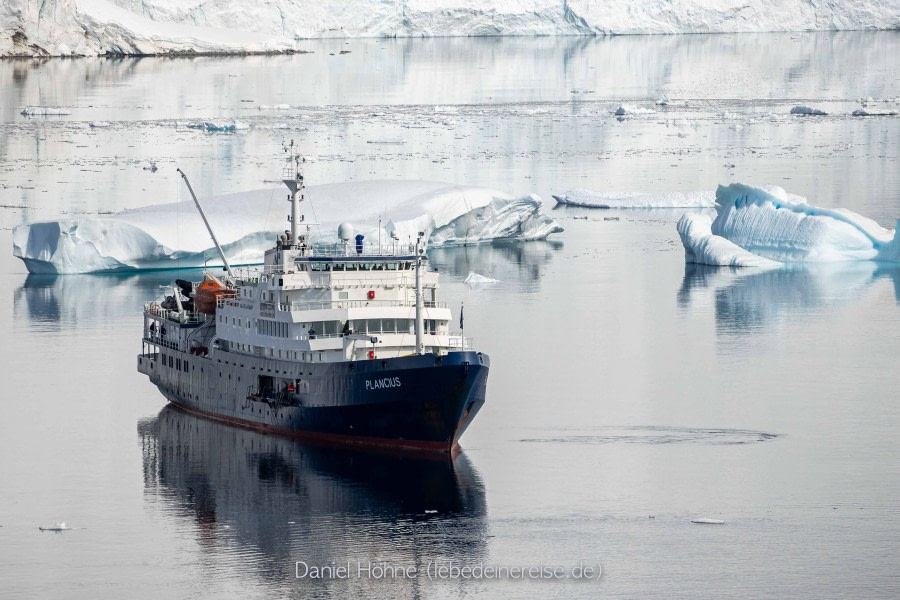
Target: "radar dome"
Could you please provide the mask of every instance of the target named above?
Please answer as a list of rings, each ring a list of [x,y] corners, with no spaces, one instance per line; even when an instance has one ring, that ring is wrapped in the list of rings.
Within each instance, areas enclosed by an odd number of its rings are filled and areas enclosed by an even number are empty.
[[[354,230],[353,226],[349,223],[341,223],[338,228],[338,235],[339,239],[346,242],[352,240],[354,235]]]

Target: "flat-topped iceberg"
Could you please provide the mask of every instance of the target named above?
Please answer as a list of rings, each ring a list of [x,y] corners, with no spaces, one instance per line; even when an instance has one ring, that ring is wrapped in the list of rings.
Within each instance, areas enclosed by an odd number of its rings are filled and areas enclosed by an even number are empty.
[[[715,194],[710,191],[686,192],[675,192],[652,194],[626,192],[622,193],[608,192],[600,192],[582,189],[574,189],[559,195],[552,195],[558,204],[562,204],[574,206],[605,209],[620,208],[712,208],[715,204]]]
[[[309,223],[308,230],[312,242],[337,242],[337,224],[348,222],[371,243],[407,243],[414,240],[418,231],[426,231],[431,247],[481,243],[502,240],[520,241],[545,239],[549,234],[563,230],[556,222],[541,213],[541,200],[535,195],[515,197],[489,189],[422,181],[369,181],[312,186],[306,189],[306,200],[300,205]],[[192,201],[142,207],[103,217],[91,216],[25,224],[16,227],[13,234],[13,253],[24,261],[30,273],[75,273],[197,267],[222,264]],[[288,213],[287,190],[267,189],[202,199],[205,212],[231,264],[261,264],[264,251],[274,246],[275,236],[289,227],[284,217]]]
[[[777,267],[787,263],[804,263],[864,260],[900,262],[900,244],[896,230],[888,230],[872,220],[843,208],[829,209],[812,206],[803,198],[786,192],[780,187],[760,188],[738,183],[719,187],[716,192],[717,215],[714,220],[706,214],[684,214],[676,225],[685,249],[687,262],[721,266],[750,266]]]

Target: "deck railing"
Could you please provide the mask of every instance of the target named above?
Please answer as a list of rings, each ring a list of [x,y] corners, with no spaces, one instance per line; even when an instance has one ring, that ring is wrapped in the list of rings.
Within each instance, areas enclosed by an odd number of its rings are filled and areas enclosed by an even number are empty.
[[[177,310],[163,308],[158,302],[147,302],[144,306],[144,313],[166,319],[175,323],[190,324],[197,324],[205,322],[210,317],[204,313],[192,311],[185,311],[183,319],[181,316],[183,314]]]

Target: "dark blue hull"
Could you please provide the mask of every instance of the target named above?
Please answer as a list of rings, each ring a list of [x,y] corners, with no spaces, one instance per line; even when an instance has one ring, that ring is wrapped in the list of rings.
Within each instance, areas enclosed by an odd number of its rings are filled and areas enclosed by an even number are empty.
[[[484,403],[489,366],[489,356],[474,352],[454,352],[438,357],[432,354],[352,362],[320,363],[294,363],[256,360],[249,357],[233,361],[223,359],[224,355],[202,358],[170,350],[165,352],[185,361],[186,370],[170,368],[167,359],[160,360],[158,355],[139,356],[139,370],[148,374],[170,401],[184,409],[234,424],[294,437],[348,443],[445,452],[451,451]],[[302,385],[287,403],[249,391],[258,378],[270,375],[294,377]]]

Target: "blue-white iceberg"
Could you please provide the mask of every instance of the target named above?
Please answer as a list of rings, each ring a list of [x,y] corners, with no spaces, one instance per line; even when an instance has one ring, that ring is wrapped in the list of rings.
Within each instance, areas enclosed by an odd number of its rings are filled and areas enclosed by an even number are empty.
[[[515,197],[490,189],[423,181],[372,181],[309,186],[301,207],[311,224],[308,231],[313,242],[337,242],[337,224],[349,221],[369,242],[404,243],[414,241],[419,230],[427,233],[431,247],[476,244],[500,240],[521,241],[545,239],[549,234],[563,230],[555,221],[541,213],[541,200],[533,195]],[[25,224],[16,227],[13,234],[13,253],[24,261],[30,273],[77,273],[199,267],[222,264],[192,201],[130,209],[107,217],[88,216]],[[204,209],[229,261],[234,265],[262,263],[263,252],[275,244],[276,236],[288,227],[285,217],[289,210],[286,190],[268,189],[203,199]]]
[[[751,266],[774,267],[789,263],[810,263],[867,260],[891,262],[900,262],[900,242],[897,237],[897,230],[888,230],[872,220],[844,208],[829,209],[812,206],[802,197],[790,194],[778,187],[758,188],[743,183],[717,187],[716,196],[717,215],[714,220],[707,214],[684,214],[678,222],[677,228],[685,249],[687,262],[721,266]]]

